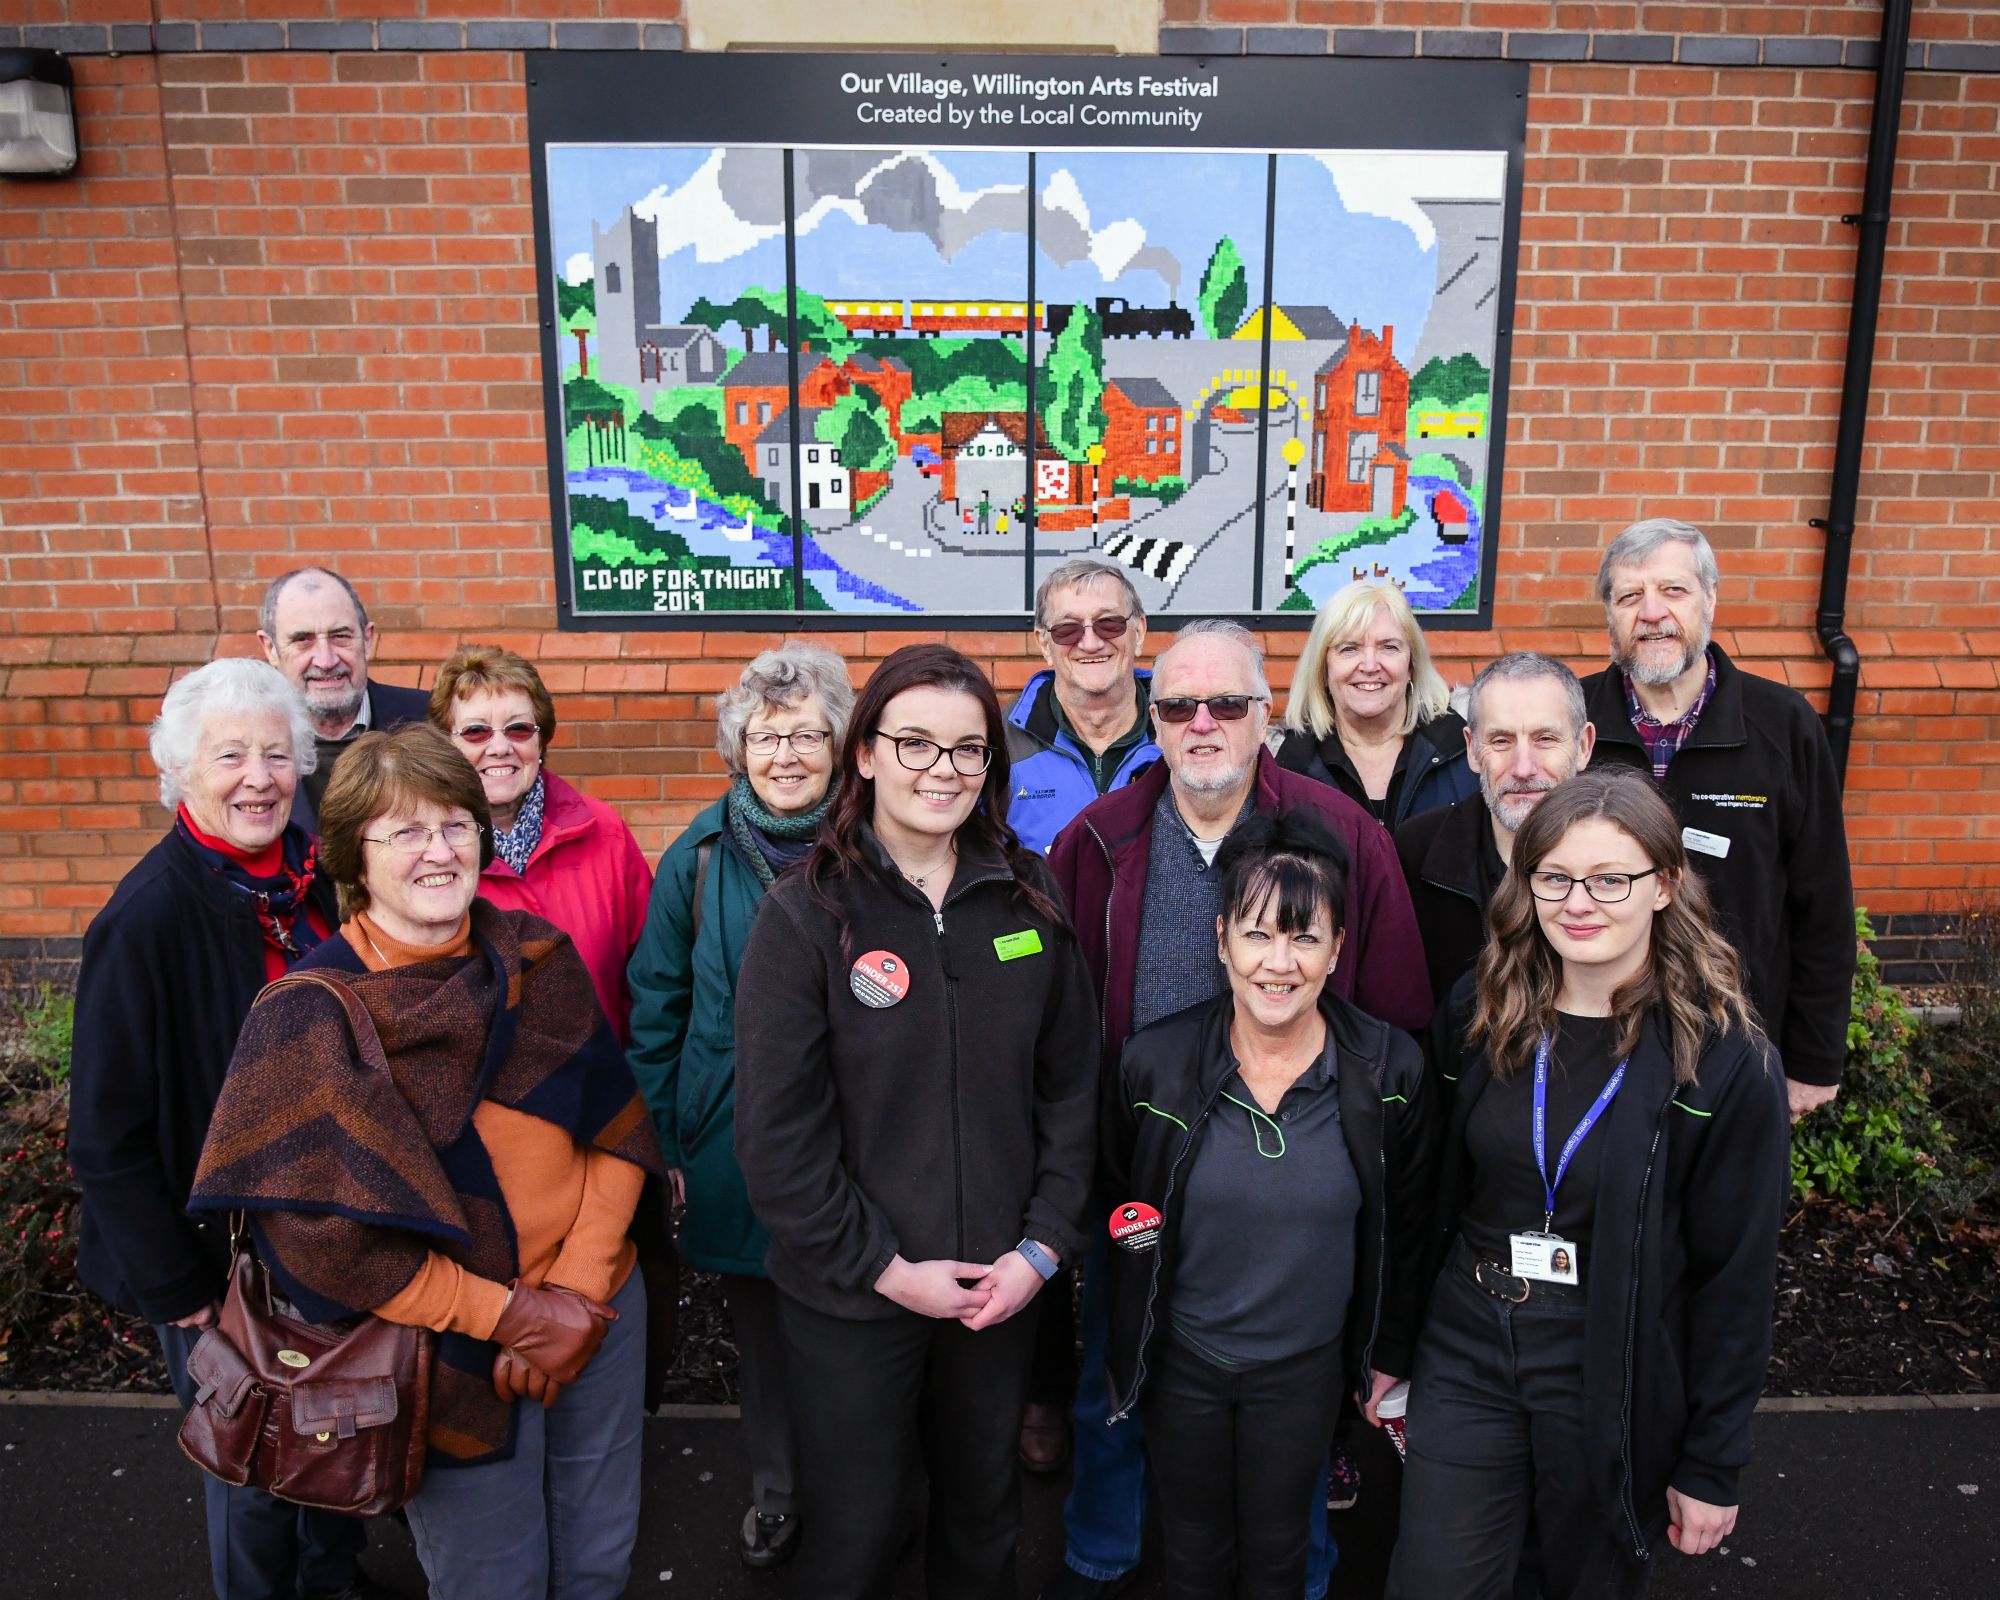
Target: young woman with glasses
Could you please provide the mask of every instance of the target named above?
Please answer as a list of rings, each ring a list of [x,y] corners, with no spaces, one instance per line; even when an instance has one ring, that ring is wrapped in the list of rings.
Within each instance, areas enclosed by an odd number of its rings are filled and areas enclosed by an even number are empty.
[[[1545,796],[1516,834],[1510,869],[1489,910],[1490,934],[1463,1029],[1441,1018],[1441,1070],[1458,1080],[1439,1194],[1450,1246],[1417,1348],[1409,1405],[1402,1527],[1388,1592],[1398,1599],[1510,1597],[1530,1525],[1538,1530],[1542,1590],[1553,1599],[1643,1594],[1661,1535],[1685,1555],[1709,1552],[1733,1530],[1751,1417],[1768,1362],[1778,1230],[1789,1177],[1785,1080],[1744,999],[1739,958],[1719,932],[1669,806],[1644,775],[1616,769],[1584,772]]]
[[[1034,1326],[1019,1314],[1080,1242],[1093,1164],[1098,1029],[1091,985],[1040,858],[1022,848],[1005,820],[1010,776],[1002,717],[990,683],[970,660],[941,644],[899,649],[869,677],[841,742],[834,807],[806,865],[767,891],[737,977],[735,1137],[751,1204],[765,1228],[800,1447],[805,1565],[819,1594],[836,1600],[886,1594],[920,1465],[930,1484],[929,1592],[961,1600],[1014,1595],[1019,1515],[1015,1452]]]

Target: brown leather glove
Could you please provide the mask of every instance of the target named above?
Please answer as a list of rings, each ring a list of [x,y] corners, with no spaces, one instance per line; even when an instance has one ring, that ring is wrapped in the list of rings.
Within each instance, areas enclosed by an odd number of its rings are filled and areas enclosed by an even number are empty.
[[[611,1308],[576,1292],[557,1288],[535,1288],[517,1279],[493,1332],[494,1341],[561,1385],[574,1382],[601,1344],[617,1313]]]
[[[560,1394],[562,1386],[511,1350],[503,1347],[497,1354],[493,1370],[493,1384],[496,1394],[503,1402],[510,1403],[518,1399],[532,1399],[547,1409],[553,1406]]]

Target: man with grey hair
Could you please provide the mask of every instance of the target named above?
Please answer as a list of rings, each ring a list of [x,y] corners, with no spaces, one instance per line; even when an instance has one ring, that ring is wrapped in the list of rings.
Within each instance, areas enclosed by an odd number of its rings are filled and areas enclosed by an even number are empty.
[[[422,691],[369,680],[368,667],[378,634],[352,584],[330,569],[309,565],[286,572],[268,586],[261,605],[258,639],[268,659],[303,691],[314,728],[318,767],[299,782],[293,818],[310,832],[317,832],[317,809],[341,750],[364,732],[425,720],[429,699]]]
[[[1487,908],[1506,871],[1515,833],[1544,795],[1588,765],[1595,739],[1578,679],[1565,663],[1534,652],[1515,652],[1487,664],[1472,681],[1465,735],[1466,758],[1479,780],[1479,794],[1411,817],[1396,833],[1396,846],[1422,935],[1433,994],[1441,1001],[1476,963],[1485,940]]]
[[[1227,982],[1216,952],[1223,885],[1214,864],[1224,839],[1250,814],[1284,808],[1311,811],[1344,843],[1350,866],[1344,946],[1327,988],[1387,1022],[1414,1032],[1433,1014],[1418,930],[1390,836],[1368,813],[1333,787],[1281,768],[1263,744],[1272,697],[1259,644],[1245,628],[1223,620],[1203,620],[1186,626],[1155,662],[1150,711],[1162,760],[1087,807],[1058,835],[1049,859],[1103,1007],[1103,1062],[1114,1072],[1127,1037],[1142,1026],[1223,993]],[[1077,1398],[1074,1487],[1065,1508],[1065,1565],[1043,1600],[1086,1600],[1125,1588],[1139,1560],[1147,1489],[1143,1445],[1136,1416],[1110,1421],[1103,1372],[1106,1320],[1101,1262],[1097,1271],[1086,1263],[1082,1369]],[[1325,1593],[1333,1559],[1323,1510],[1315,1506],[1306,1599]]]
[[[1144,606],[1122,568],[1087,555],[1060,563],[1040,583],[1035,601],[1035,636],[1047,668],[1031,677],[1007,716],[1007,737],[1012,774],[1008,820],[1026,847],[1046,854],[1057,834],[1087,805],[1160,758],[1147,718],[1151,673],[1137,666],[1148,628]],[[1039,1296],[1035,1310],[1038,1334],[1019,1442],[1021,1465],[1038,1475],[1059,1471],[1069,1456],[1068,1416],[1075,1385],[1075,1329],[1069,1294]]]
[[[1712,638],[1720,571],[1705,535],[1687,523],[1661,518],[1635,522],[1609,545],[1600,564],[1596,590],[1606,609],[1612,665],[1583,682],[1588,712],[1598,734],[1597,759],[1638,767],[1655,777],[1683,824],[1683,841],[1743,962],[1748,991],[1784,1064],[1793,1119],[1834,1098],[1844,1062],[1855,954],[1852,889],[1837,772],[1821,720],[1795,689],[1737,669]]]
[[[1007,716],[1013,784],[1008,820],[1027,847],[1046,854],[1055,837],[1086,804],[1129,781],[1136,772],[1160,757],[1148,724],[1150,673],[1136,666],[1146,638],[1147,618],[1136,591],[1120,567],[1086,556],[1059,564],[1041,583],[1035,600],[1035,636],[1047,668],[1031,678]]]

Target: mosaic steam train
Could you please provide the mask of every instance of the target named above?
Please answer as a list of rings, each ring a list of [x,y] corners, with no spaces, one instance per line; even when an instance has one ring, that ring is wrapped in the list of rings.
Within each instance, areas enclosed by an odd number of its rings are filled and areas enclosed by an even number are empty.
[[[871,297],[826,300],[827,311],[852,332],[878,336],[912,333],[925,337],[973,334],[1021,334],[1029,324],[1030,306],[1026,301],[915,299]],[[1189,311],[1172,302],[1164,307],[1133,306],[1124,297],[1098,296],[1094,306],[1106,338],[1192,338],[1195,321]],[[1053,335],[1061,332],[1077,309],[1073,304],[1034,302],[1033,327]]]

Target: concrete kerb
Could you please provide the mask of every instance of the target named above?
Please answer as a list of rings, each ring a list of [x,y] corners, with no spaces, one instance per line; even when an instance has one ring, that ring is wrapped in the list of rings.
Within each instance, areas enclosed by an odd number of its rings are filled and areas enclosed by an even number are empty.
[[[132,1394],[37,1390],[33,1391],[0,1391],[0,1407],[13,1406],[58,1408],[65,1407],[142,1410],[151,1409],[178,1409],[178,1401],[170,1394]],[[661,1420],[710,1421],[734,1421],[740,1418],[740,1408],[733,1404],[666,1404],[648,1415]]]
[[[1980,1394],[1907,1395],[1903,1396],[1778,1396],[1761,1398],[1756,1409],[1761,1413],[1825,1413],[1960,1410],[1976,1411],[2000,1405],[2000,1396]],[[44,1391],[0,1391],[0,1406],[65,1407],[144,1410],[177,1408],[178,1403],[172,1395],[95,1393],[48,1390]],[[664,1404],[649,1415],[660,1420],[701,1421],[732,1421],[740,1419],[740,1408],[732,1404]]]

